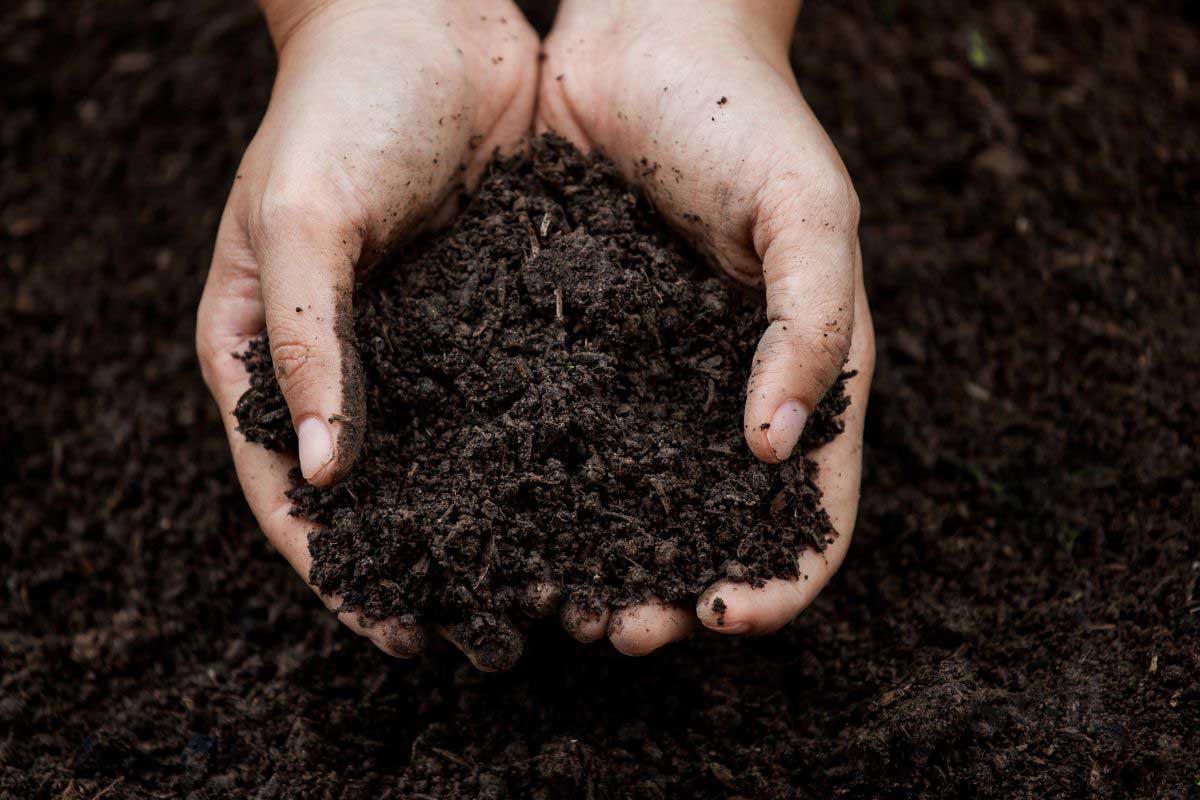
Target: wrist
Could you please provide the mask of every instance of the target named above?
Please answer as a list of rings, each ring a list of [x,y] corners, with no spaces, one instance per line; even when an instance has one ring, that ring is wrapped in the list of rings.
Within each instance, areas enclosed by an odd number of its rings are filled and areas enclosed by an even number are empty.
[[[257,4],[263,16],[274,44],[277,51],[281,50],[283,45],[297,28],[307,19],[318,12],[323,7],[329,4],[333,0],[257,0]]]
[[[409,9],[412,4],[394,0],[256,0],[265,20],[277,52],[281,51],[296,32],[316,18],[332,13],[341,14],[369,8],[396,8]]]
[[[786,49],[790,44],[803,0],[562,0],[555,25],[596,29],[606,27],[621,27],[632,24],[642,28],[660,28],[665,32],[682,26],[707,25],[734,25],[766,43]]]

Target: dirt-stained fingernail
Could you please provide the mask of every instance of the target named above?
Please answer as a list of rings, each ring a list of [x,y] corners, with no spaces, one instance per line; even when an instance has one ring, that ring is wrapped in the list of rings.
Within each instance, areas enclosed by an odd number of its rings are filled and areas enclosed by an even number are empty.
[[[548,581],[539,581],[529,584],[521,595],[519,600],[522,611],[532,618],[541,619],[550,616],[557,609],[561,599],[561,590],[557,585]]]
[[[737,634],[749,632],[751,628],[750,624],[745,622],[731,622],[725,617],[728,607],[724,599],[720,596],[712,596],[713,588],[701,595],[697,603],[697,615],[701,622],[707,629],[724,634]]]
[[[388,650],[398,657],[403,658],[410,658],[418,656],[427,649],[428,635],[423,628],[414,624],[395,625],[385,631],[383,638]]]
[[[519,660],[524,650],[524,639],[510,621],[491,613],[481,612],[466,621],[444,628],[447,638],[461,650],[476,668],[486,672],[510,670]]]

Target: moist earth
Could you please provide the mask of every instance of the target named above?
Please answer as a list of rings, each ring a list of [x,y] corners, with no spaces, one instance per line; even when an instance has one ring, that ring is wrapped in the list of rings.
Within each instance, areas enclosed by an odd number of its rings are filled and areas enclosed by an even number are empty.
[[[548,134],[533,141],[530,154],[497,161],[453,225],[378,265],[357,293],[354,329],[367,390],[365,418],[346,421],[364,430],[363,450],[350,475],[330,489],[308,486],[294,469],[293,513],[320,525],[309,536],[312,584],[367,619],[449,624],[519,613],[533,584],[560,586],[564,599],[589,612],[646,601],[693,603],[706,586],[723,577],[759,585],[771,577],[798,580],[796,555],[806,548],[822,549],[836,535],[821,505],[814,462],[800,456],[778,465],[761,464],[748,450],[741,431],[745,378],[767,320],[759,302],[720,279],[676,238],[609,161],[582,155],[563,139]],[[252,379],[235,412],[242,434],[270,449],[295,451],[296,438],[264,336],[243,357]],[[838,435],[846,374],[811,414],[797,452],[807,452]],[[513,641],[499,634],[489,650]]]
[[[19,2],[0,13],[0,390],[0,798],[475,798],[1196,797],[1200,735],[1200,300],[1194,212],[1200,202],[1200,43],[1195,3],[1044,0],[806,3],[792,54],[802,90],[844,157],[862,202],[862,252],[880,349],[866,425],[862,508],[845,564],[817,601],[786,630],[758,641],[703,635],[639,660],[577,644],[545,622],[513,671],[484,676],[451,651],[410,663],[387,658],[330,616],[260,534],[239,493],[219,415],[199,378],[193,345],[195,313],[223,200],[269,96],[274,56],[256,11],[241,0]]]

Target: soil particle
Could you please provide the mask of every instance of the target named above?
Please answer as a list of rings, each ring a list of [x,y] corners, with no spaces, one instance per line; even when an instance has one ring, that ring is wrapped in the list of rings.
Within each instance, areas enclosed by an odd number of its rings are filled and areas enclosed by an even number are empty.
[[[558,137],[536,139],[529,154],[497,162],[453,226],[404,249],[359,289],[354,323],[338,326],[362,351],[366,423],[344,422],[342,432],[364,430],[363,454],[344,482],[325,490],[298,483],[290,493],[295,512],[320,525],[309,535],[314,586],[343,598],[343,608],[378,619],[408,614],[422,622],[466,627],[460,633],[495,655],[488,668],[511,663],[511,642],[483,642],[485,624],[521,606],[527,584],[550,577],[564,596],[586,611],[650,600],[688,603],[721,576],[758,585],[768,578],[796,578],[795,553],[831,542],[832,527],[819,502],[814,463],[800,456],[780,466],[758,463],[741,440],[740,421],[746,370],[766,321],[761,305],[715,277],[604,159],[584,157]],[[244,355],[252,383],[235,410],[246,438],[276,450],[296,446],[263,338]],[[811,449],[838,435],[847,401],[841,379],[814,413],[801,443]]]
[[[723,627],[725,623],[725,613],[727,606],[725,602],[720,596],[712,600],[711,609],[717,616],[717,625]]]

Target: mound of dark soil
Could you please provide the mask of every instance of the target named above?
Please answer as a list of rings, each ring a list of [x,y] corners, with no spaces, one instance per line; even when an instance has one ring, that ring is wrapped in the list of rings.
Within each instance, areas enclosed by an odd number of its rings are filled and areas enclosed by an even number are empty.
[[[823,548],[834,532],[819,502],[812,462],[800,456],[780,465],[765,465],[749,454],[741,430],[744,380],[765,320],[760,304],[712,275],[606,160],[584,157],[561,138],[546,136],[535,141],[530,155],[498,161],[454,225],[382,264],[357,294],[354,326],[368,389],[363,452],[350,476],[329,489],[310,487],[294,471],[293,511],[321,525],[310,534],[313,585],[343,597],[343,607],[376,617],[447,623],[516,609],[533,581],[548,581],[584,607],[619,606],[655,597],[665,601],[691,600],[716,579],[726,576],[759,584],[769,577],[796,577],[796,552],[807,547]],[[235,412],[246,437],[273,449],[295,448],[296,440],[263,337],[245,355],[253,382]],[[840,380],[811,418],[800,444],[813,448],[838,434],[846,400]]]

